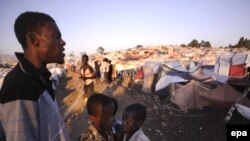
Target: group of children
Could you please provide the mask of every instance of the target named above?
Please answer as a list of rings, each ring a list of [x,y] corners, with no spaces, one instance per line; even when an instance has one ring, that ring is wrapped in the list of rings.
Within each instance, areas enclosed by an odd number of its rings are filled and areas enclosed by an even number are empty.
[[[128,105],[124,110],[122,116],[122,121],[121,123],[115,120],[115,115],[118,108],[118,104],[115,98],[100,94],[97,93],[90,96],[87,102],[87,110],[89,118],[89,126],[87,130],[81,134],[80,141],[149,141],[149,140],[142,131],[141,127],[146,118],[147,113],[146,111],[146,107],[140,103],[136,103]]]

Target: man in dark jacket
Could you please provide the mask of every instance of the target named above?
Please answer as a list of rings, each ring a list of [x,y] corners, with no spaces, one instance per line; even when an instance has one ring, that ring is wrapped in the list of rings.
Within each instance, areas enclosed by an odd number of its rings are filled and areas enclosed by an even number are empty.
[[[49,63],[57,63],[61,64],[64,63],[64,58],[65,54],[63,54],[65,42],[61,37],[60,31],[55,21],[47,14],[36,12],[24,12],[15,20],[14,28],[16,36],[24,51],[24,53],[16,53],[18,63],[13,70],[10,71],[5,78],[0,93],[0,117],[6,136],[7,140],[16,141],[54,141],[69,140],[67,129],[59,112],[58,106],[55,97],[50,78],[51,74],[45,66]]]

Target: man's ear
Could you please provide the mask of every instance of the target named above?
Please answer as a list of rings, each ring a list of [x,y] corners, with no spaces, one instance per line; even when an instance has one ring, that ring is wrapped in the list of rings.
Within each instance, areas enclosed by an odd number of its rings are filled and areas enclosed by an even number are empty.
[[[37,33],[31,32],[33,33],[29,33],[28,32],[27,37],[28,42],[32,44],[33,46],[38,47],[39,46],[39,42]]]

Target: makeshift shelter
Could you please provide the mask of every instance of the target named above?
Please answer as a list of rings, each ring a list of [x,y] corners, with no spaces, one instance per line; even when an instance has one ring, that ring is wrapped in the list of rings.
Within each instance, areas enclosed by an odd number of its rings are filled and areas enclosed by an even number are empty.
[[[189,74],[194,72],[198,70],[200,66],[195,64],[194,62],[189,62],[191,61],[185,62],[184,61],[182,65],[179,61],[168,61],[170,62],[162,63],[162,68],[164,73],[170,75],[179,76],[185,79],[190,79],[190,78]]]
[[[226,117],[225,118],[225,122],[229,121],[232,116],[235,109],[237,109],[238,112],[244,117],[250,120],[250,101],[247,97],[248,93],[249,95],[250,89],[250,80],[248,79],[246,79],[244,80],[239,83],[237,83],[237,85],[246,86],[246,87],[242,95],[238,98],[237,99],[234,104],[233,104],[228,112]]]
[[[171,86],[170,90],[171,94],[170,97],[170,101],[174,103],[178,106],[180,110],[187,110],[197,108],[201,108],[205,106],[211,105],[209,102],[202,97],[196,94],[205,90],[204,89],[194,84],[197,82],[193,81],[190,81],[188,84],[184,85],[179,85],[175,83],[172,83]],[[199,83],[198,81],[197,83]]]
[[[212,79],[213,74],[214,66],[210,66],[204,65],[206,66],[202,66],[197,69],[198,70],[190,73],[189,72],[189,76],[191,80],[201,81],[205,81],[211,79]]]
[[[169,95],[169,88],[168,86],[172,83],[182,82],[186,82],[188,81],[178,76],[166,75],[162,77],[161,77],[156,84],[155,91],[156,94],[160,96],[165,96],[165,97]]]
[[[115,77],[119,74],[123,76],[123,75],[127,75],[131,77],[131,79],[134,75],[136,71],[140,66],[139,64],[133,63],[129,63],[124,62],[120,63],[117,63],[113,65],[113,70],[112,75]]]
[[[143,68],[142,66],[139,70],[138,69],[135,75],[134,80],[137,81],[143,80],[144,77]]]
[[[241,93],[234,89],[234,88],[227,84],[216,88],[212,89],[209,88],[210,85],[208,85],[205,87],[203,86],[207,84],[205,84],[203,83],[202,89],[203,87],[205,91],[201,91],[197,93],[197,94],[205,99],[211,103],[218,106],[228,107],[232,105],[241,95]],[[197,86],[201,86],[199,83]]]
[[[224,75],[229,76],[241,76],[245,74],[246,70],[246,66],[247,54],[240,53],[232,54],[231,53],[229,54],[223,55],[216,57],[214,72],[216,74]]]
[[[146,62],[143,67],[144,79],[142,87],[142,91],[148,93],[150,93],[154,91],[154,88],[157,81],[157,77],[159,72],[160,72],[161,68],[161,64],[157,62]]]
[[[161,96],[165,96],[169,94],[168,85],[172,83],[181,82],[186,82],[193,79],[195,77],[190,77],[191,72],[194,76],[194,73],[200,70],[200,66],[195,64],[194,62],[187,62],[189,63],[185,65],[187,65],[189,69],[187,69],[178,61],[169,61],[171,62],[163,63],[162,64],[162,77],[157,81],[156,86],[155,92],[156,94]],[[196,74],[196,78],[198,79],[198,77]],[[205,77],[207,79],[211,77]]]

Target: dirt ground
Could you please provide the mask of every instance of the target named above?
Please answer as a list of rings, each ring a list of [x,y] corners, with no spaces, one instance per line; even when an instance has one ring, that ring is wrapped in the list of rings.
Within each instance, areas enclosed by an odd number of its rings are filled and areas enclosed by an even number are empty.
[[[100,84],[95,84],[95,92],[102,93],[116,98],[119,104],[118,111],[116,115],[116,119],[121,119],[121,114],[123,110],[127,105],[135,102],[139,102],[143,104],[147,107],[147,118],[142,128],[151,141],[221,141],[226,140],[226,125],[224,121],[225,116],[229,109],[230,108],[225,108],[213,106],[205,107],[201,109],[195,109],[188,111],[179,111],[176,105],[168,101],[164,103],[158,101],[156,96],[152,94],[146,94],[141,91],[141,84],[135,83],[126,77],[121,83],[114,82],[110,85]],[[60,84],[59,88],[56,92],[57,98],[60,108],[62,114],[68,127],[70,134],[71,141],[77,141],[81,134],[88,126],[87,114],[85,108],[85,106],[87,99],[83,99],[81,95],[81,81],[78,77],[77,73],[69,72],[66,76],[60,79]],[[236,110],[228,124],[249,124],[249,121],[239,115]]]

